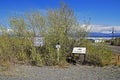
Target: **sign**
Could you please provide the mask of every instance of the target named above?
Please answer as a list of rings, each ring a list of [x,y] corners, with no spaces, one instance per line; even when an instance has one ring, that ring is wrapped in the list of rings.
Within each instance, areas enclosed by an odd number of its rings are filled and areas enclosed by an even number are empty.
[[[57,50],[58,49],[62,47],[60,45],[56,45]]]
[[[74,47],[72,53],[77,53],[82,54],[86,54],[86,48],[84,47]]]
[[[39,46],[43,46],[45,44],[44,39],[44,37],[34,37],[34,46],[39,47]]]

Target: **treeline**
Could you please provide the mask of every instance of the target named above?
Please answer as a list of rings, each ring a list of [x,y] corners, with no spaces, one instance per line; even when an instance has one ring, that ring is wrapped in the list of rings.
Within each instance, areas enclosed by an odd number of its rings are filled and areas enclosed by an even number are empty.
[[[59,8],[55,9],[49,9],[45,15],[38,11],[34,12],[25,13],[25,16],[21,17],[17,16],[14,17],[9,20],[9,26],[11,30],[8,31],[8,29],[4,27],[6,26],[1,25],[0,38],[0,65],[8,65],[11,63],[17,63],[21,62],[25,64],[30,64],[39,66],[48,65],[63,65],[67,63],[66,58],[68,56],[71,54],[73,47],[78,46],[87,48],[87,62],[97,65],[104,65],[109,64],[112,56],[110,50],[108,50],[104,44],[105,43],[98,44],[97,46],[93,44],[86,40],[86,38],[89,32],[89,24],[87,23],[83,26],[79,24],[79,20],[78,22],[74,14],[74,11],[70,8],[69,8],[67,4],[63,3],[62,3]],[[41,36],[45,38],[45,45],[40,47],[35,47],[34,44],[34,37],[37,35],[35,34],[40,34]],[[57,44],[58,43],[61,45],[59,58],[60,56],[60,60],[58,63],[57,58],[57,54],[55,45]],[[77,38],[73,36],[77,34]]]

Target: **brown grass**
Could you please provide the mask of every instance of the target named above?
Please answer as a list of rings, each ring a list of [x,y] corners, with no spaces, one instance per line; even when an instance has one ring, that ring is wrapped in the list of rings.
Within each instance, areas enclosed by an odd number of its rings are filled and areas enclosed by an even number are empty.
[[[111,63],[112,64],[116,66],[120,66],[120,55],[113,55],[113,57]]]

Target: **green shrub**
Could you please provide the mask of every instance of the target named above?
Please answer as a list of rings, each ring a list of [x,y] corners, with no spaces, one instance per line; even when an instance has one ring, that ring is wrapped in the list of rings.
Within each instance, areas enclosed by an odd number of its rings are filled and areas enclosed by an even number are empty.
[[[107,47],[104,43],[99,43],[95,44],[91,44],[87,45],[87,61],[91,64],[102,66],[104,66],[110,64],[112,57],[112,53]]]
[[[31,64],[33,65],[42,66],[43,65],[41,57],[39,53],[33,53],[32,56]]]
[[[2,34],[0,37],[0,43],[1,41],[0,48],[0,59],[6,61],[13,61],[14,63],[14,60],[22,61],[27,63],[31,63],[32,65],[36,65],[40,66],[45,65],[58,65],[58,64],[62,65],[62,63],[66,63],[66,56],[70,54],[72,51],[73,47],[78,46],[82,47],[87,47],[88,61],[95,64],[104,65],[108,64],[111,58],[111,53],[107,48],[107,47],[102,44],[92,45],[91,43],[89,44],[85,38],[87,35],[89,30],[88,25],[90,24],[85,24],[85,27],[82,26],[78,23],[76,18],[75,17],[73,10],[69,8],[66,4],[63,3],[60,7],[59,9],[54,9],[48,10],[48,14],[44,16],[39,13],[40,12],[33,13],[33,12],[27,15],[28,16],[19,17],[15,17],[11,19],[10,20],[10,27],[12,30],[12,32],[7,32],[7,30],[8,29],[2,28]],[[39,34],[45,38],[45,45],[41,47],[35,47],[33,42],[33,38],[38,35],[35,34]],[[60,59],[58,63],[57,58],[57,50],[55,46],[59,42],[61,46],[59,54]]]

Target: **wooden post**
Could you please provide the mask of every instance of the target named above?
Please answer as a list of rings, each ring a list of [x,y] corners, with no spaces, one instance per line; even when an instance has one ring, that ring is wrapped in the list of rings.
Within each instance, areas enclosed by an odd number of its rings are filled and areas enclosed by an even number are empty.
[[[83,61],[85,64],[86,60],[86,54],[84,54],[84,61]]]
[[[120,60],[120,55],[118,55],[118,63]]]

